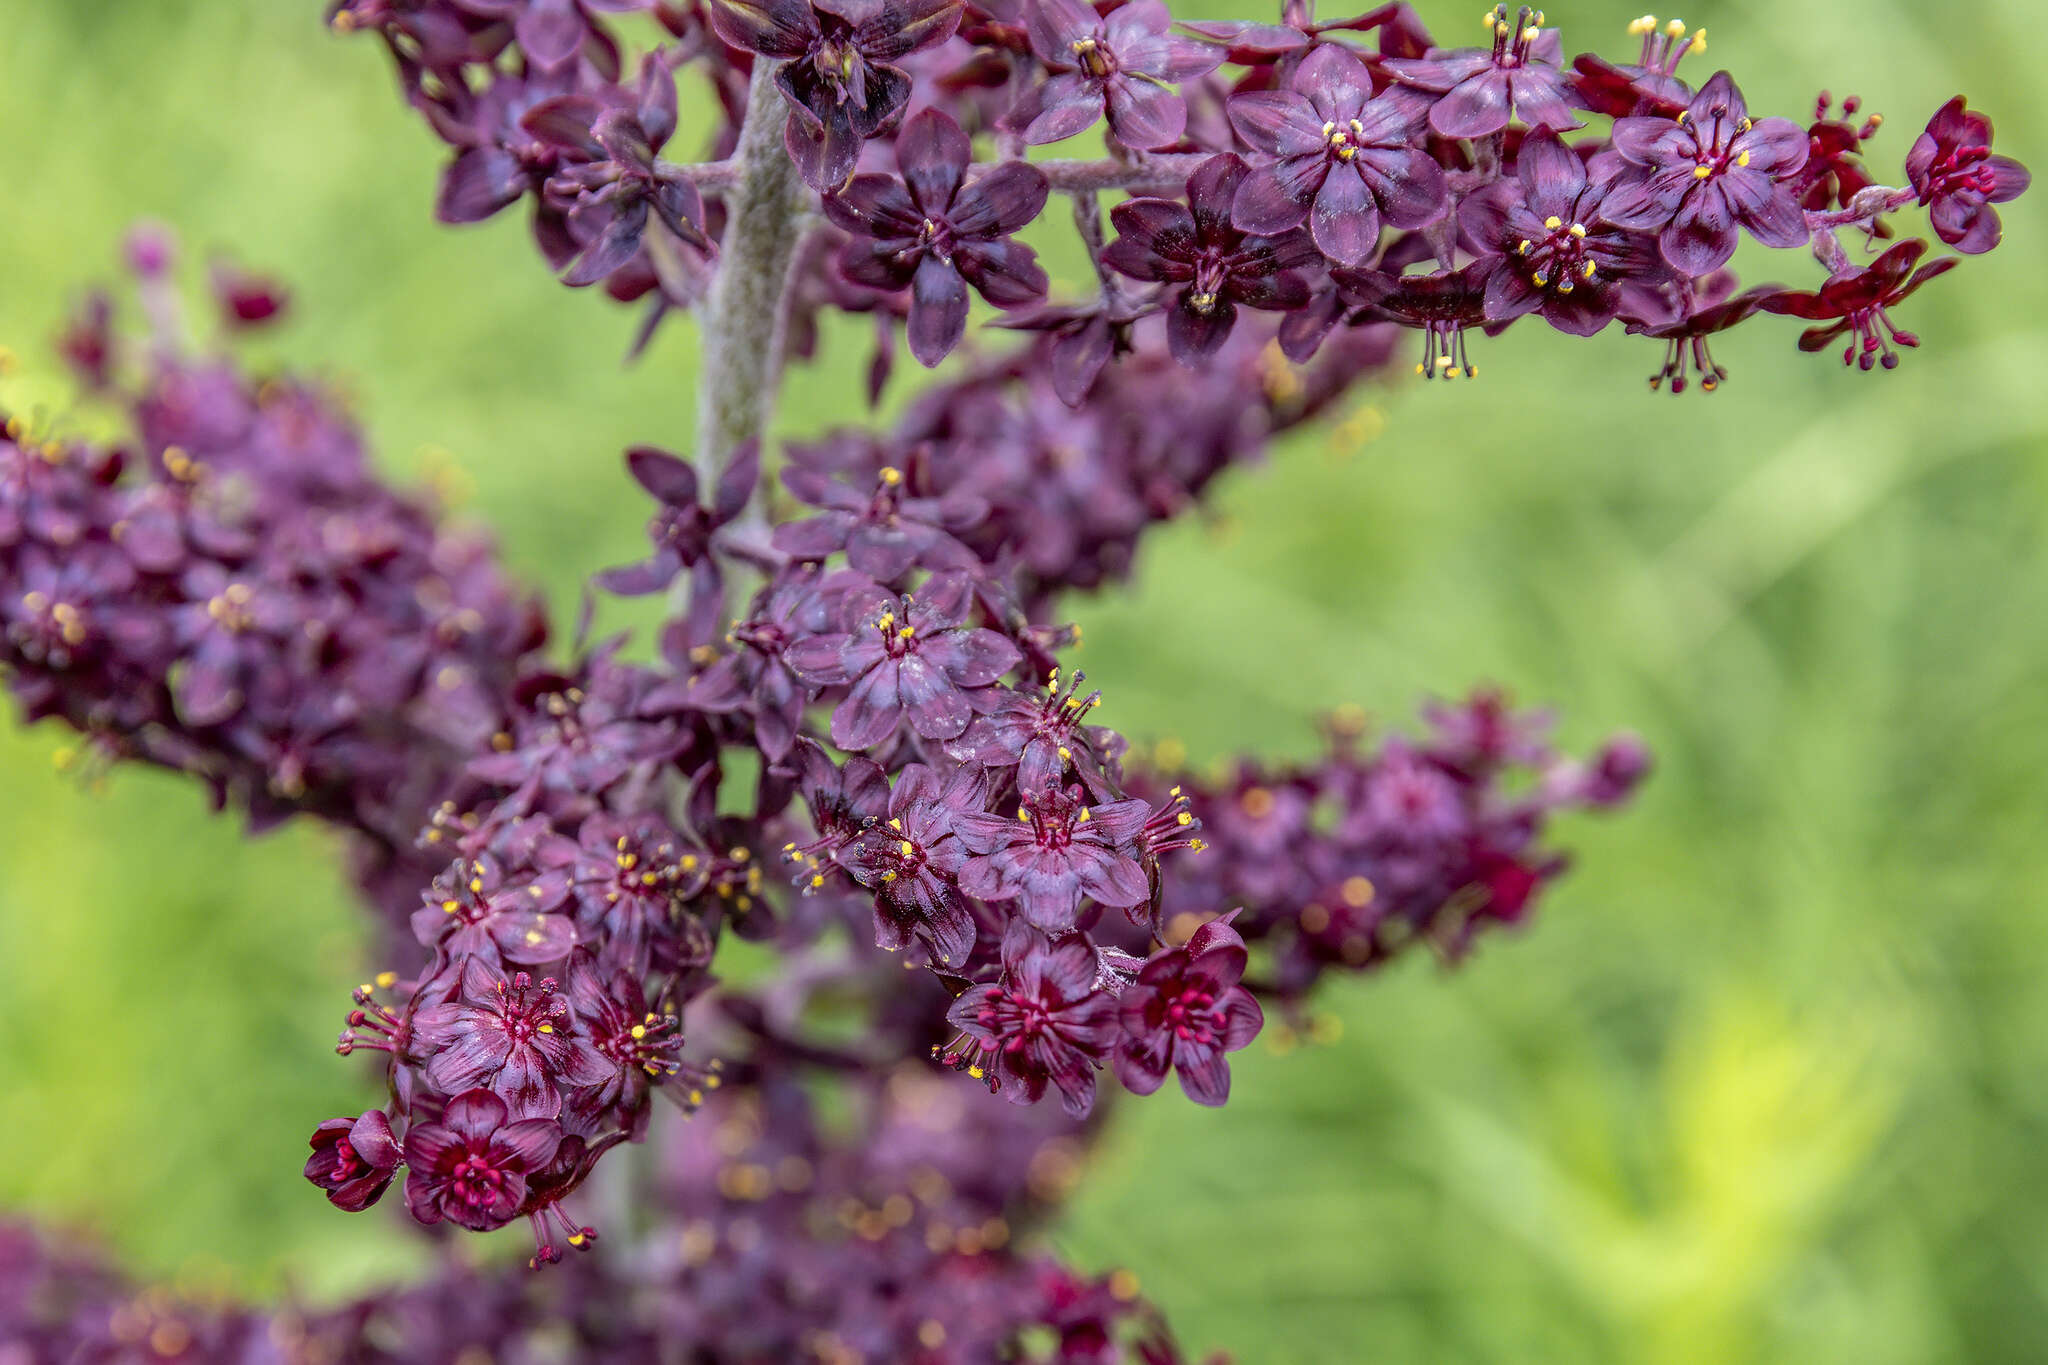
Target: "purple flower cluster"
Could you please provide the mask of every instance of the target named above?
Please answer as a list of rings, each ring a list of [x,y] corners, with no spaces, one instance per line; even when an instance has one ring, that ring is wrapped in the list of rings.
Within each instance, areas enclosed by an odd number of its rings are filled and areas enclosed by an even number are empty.
[[[520,662],[546,640],[540,611],[503,573],[487,540],[438,527],[425,499],[393,491],[376,476],[355,428],[321,389],[285,380],[251,381],[227,364],[183,357],[167,336],[131,357],[113,334],[113,311],[101,299],[65,338],[66,355],[91,359],[84,376],[130,412],[132,439],[104,447],[38,433],[25,416],[6,417],[0,443],[0,655],[24,717],[59,719],[79,732],[88,766],[133,759],[192,774],[258,828],[307,812],[360,833],[374,856],[398,856],[472,751],[500,726]]]
[[[1265,972],[1257,987],[1283,1003],[1300,1000],[1327,971],[1370,970],[1417,943],[1459,959],[1486,928],[1524,923],[1544,886],[1564,869],[1566,860],[1540,843],[1550,815],[1578,808],[1610,809],[1626,801],[1649,770],[1648,750],[1631,737],[1613,739],[1588,761],[1564,758],[1546,741],[1547,715],[1513,710],[1501,694],[1482,690],[1460,704],[1430,707],[1422,739],[1388,738],[1371,752],[1360,749],[1359,718],[1345,714],[1330,722],[1331,750],[1320,762],[1286,766],[1244,763],[1219,783],[1183,779],[1176,789],[1204,814],[1205,856],[1175,863],[1160,887],[1160,911],[1171,937],[1188,937],[1192,951],[1214,904],[1243,905],[1233,929],[1261,953]]]
[[[1038,305],[1029,323],[1064,338],[1061,395],[1077,405],[1140,318],[1163,312],[1174,358],[1206,369],[1245,307],[1282,313],[1288,355],[1309,356],[1335,326],[1384,323],[1423,331],[1425,376],[1471,375],[1465,330],[1495,333],[1531,314],[1574,336],[1612,325],[1683,347],[1686,372],[1660,372],[1680,392],[1691,368],[1720,385],[1704,338],[1768,309],[1718,307],[1732,292],[1724,269],[1742,235],[1774,248],[1810,247],[1839,295],[1856,269],[1838,233],[1892,236],[1891,214],[1917,202],[1942,242],[1973,255],[1997,245],[2000,205],[2028,187],[2026,169],[1991,150],[1990,120],[1951,100],[1911,148],[1902,187],[1874,184],[1860,156],[1879,123],[1830,119],[1826,98],[1813,125],[1753,115],[1728,71],[1692,87],[1678,70],[1706,41],[1679,23],[1635,22],[1642,49],[1625,65],[1589,53],[1566,62],[1558,32],[1530,7],[1492,9],[1484,47],[1438,47],[1404,5],[1321,23],[1297,3],[1277,23],[1195,23],[1183,37],[1159,0],[860,0],[716,0],[703,11],[657,7],[675,41],[646,55],[630,83],[618,44],[595,14],[557,0],[544,27],[524,0],[343,0],[336,23],[383,32],[411,96],[458,154],[442,189],[442,217],[467,222],[530,195],[542,251],[573,285],[603,281],[622,300],[655,294],[653,318],[697,302],[715,265],[723,218],[702,199],[733,194],[740,93],[754,64],[770,62],[786,111],[786,148],[832,227],[800,260],[798,296],[907,321],[911,354],[932,366],[964,342],[972,292],[1002,311]],[[1094,301],[1047,303],[1048,278],[1016,234],[1040,216],[1051,192],[1072,195],[1102,284]],[[657,155],[676,130],[676,78],[705,80],[727,115],[698,131],[710,161],[673,165]],[[1109,158],[1028,164],[1022,151],[1098,128]],[[1093,196],[1130,190],[1106,242]],[[1882,323],[1877,356],[1908,341]],[[993,161],[976,157],[976,134],[993,142]]]

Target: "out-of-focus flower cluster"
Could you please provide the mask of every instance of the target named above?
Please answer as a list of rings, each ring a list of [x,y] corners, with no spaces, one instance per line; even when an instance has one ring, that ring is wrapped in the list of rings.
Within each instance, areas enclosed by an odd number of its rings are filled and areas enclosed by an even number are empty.
[[[1998,206],[2028,187],[2025,168],[1992,150],[1992,124],[1958,98],[1939,110],[1907,154],[1903,186],[1877,184],[1861,158],[1882,121],[1823,96],[1810,123],[1753,114],[1728,71],[1692,85],[1706,34],[1643,18],[1631,61],[1565,56],[1558,31],[1534,8],[1493,8],[1480,46],[1440,47],[1405,4],[1323,21],[1306,0],[1287,0],[1278,20],[1182,24],[1157,0],[785,0],[338,0],[331,22],[384,37],[409,97],[454,151],[438,200],[443,221],[468,223],[529,199],[541,252],[571,285],[602,283],[622,301],[652,297],[651,320],[697,301],[713,272],[748,73],[769,62],[784,100],[787,150],[828,221],[801,260],[809,304],[906,320],[911,353],[932,366],[962,342],[973,293],[1000,310],[1032,307],[1071,338],[1053,367],[1067,402],[1078,404],[1136,318],[1162,314],[1171,355],[1195,367],[1217,352],[1247,309],[1282,315],[1288,355],[1305,359],[1335,327],[1387,322],[1423,333],[1422,374],[1471,375],[1466,332],[1494,334],[1531,315],[1572,336],[1619,324],[1667,346],[1655,384],[1713,389],[1726,377],[1707,349],[1711,337],[1763,311],[1817,320],[1801,344],[1816,350],[1849,333],[1848,363],[1889,367],[1918,340],[1889,315],[1937,266],[1913,272],[1906,257],[1859,262],[1838,235],[1889,238],[1898,209],[1924,206],[1939,241],[1970,255],[1998,244]],[[1070,194],[1101,285],[1094,298],[1045,311],[1048,277],[1017,233],[1041,216],[1051,193]],[[1828,274],[1818,291],[1737,288],[1726,267],[1743,236],[1774,248],[1809,248]],[[1106,142],[1107,159],[1032,163],[1025,151],[1088,133]],[[686,121],[701,162],[661,159]],[[1128,191],[1106,240],[1095,196]],[[680,120],[676,80],[686,74],[705,92]],[[620,37],[659,41],[634,63]]]

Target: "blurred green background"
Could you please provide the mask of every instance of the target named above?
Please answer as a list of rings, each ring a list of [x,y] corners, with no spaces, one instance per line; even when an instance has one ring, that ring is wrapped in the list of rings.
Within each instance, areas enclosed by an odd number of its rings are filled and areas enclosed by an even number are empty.
[[[1866,376],[1794,351],[1790,321],[1762,318],[1716,348],[1734,378],[1717,395],[1649,396],[1656,346],[1614,334],[1573,345],[1531,323],[1485,348],[1479,383],[1377,388],[1339,428],[1305,433],[1149,544],[1131,588],[1074,605],[1113,723],[1142,739],[1177,734],[1195,754],[1308,752],[1316,710],[1351,700],[1398,724],[1420,696],[1490,679],[1562,708],[1573,745],[1633,726],[1657,749],[1661,768],[1635,811],[1561,830],[1580,862],[1524,937],[1498,937],[1456,974],[1421,960],[1326,994],[1338,1041],[1246,1057],[1228,1110],[1200,1112],[1173,1095],[1130,1107],[1056,1241],[1084,1265],[1130,1264],[1194,1344],[1257,1362],[1923,1362],[2048,1360],[2048,935],[2048,780],[2048,414],[2040,194],[2006,213],[2009,246],[1914,299],[1908,324],[1928,340],[1896,373]],[[687,439],[694,363],[688,325],[670,327],[638,368],[619,365],[636,318],[550,282],[515,217],[459,233],[429,221],[439,149],[399,104],[378,48],[325,33],[314,0],[8,0],[0,27],[0,333],[25,359],[0,398],[63,409],[44,343],[81,285],[110,271],[124,227],[146,214],[175,226],[195,259],[219,249],[290,279],[297,322],[266,347],[348,388],[391,470],[459,470],[514,565],[565,605],[582,574],[633,555],[644,508],[616,463],[625,443]],[[326,1052],[361,963],[358,925],[325,839],[305,829],[247,844],[185,784],[125,771],[97,794],[52,770],[61,735],[0,733],[0,1204],[104,1238],[139,1271],[268,1292],[290,1283],[329,1293],[403,1265],[394,1224],[336,1214],[295,1173],[311,1123],[364,1102],[362,1073]],[[1742,3],[1690,9],[1759,110],[1805,117],[1818,86],[1857,92],[1891,120],[1872,157],[1890,179],[1925,116],[1958,89],[2000,118],[2001,149],[2037,162],[2048,149],[2036,7],[2021,1]],[[794,430],[857,419],[858,336],[839,338],[788,419]],[[1625,54],[1631,7],[1592,0],[1551,13],[1570,44]],[[1440,38],[1476,39],[1478,0],[1419,6]],[[1810,286],[1817,269],[1786,254],[1778,277]]]

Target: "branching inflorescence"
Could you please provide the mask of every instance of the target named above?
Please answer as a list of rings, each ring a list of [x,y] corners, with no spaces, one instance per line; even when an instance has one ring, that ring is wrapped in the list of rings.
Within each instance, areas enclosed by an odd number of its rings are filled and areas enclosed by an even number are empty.
[[[393,968],[357,989],[339,1050],[383,1054],[386,1103],[317,1128],[305,1172],[340,1208],[365,1209],[397,1181],[415,1219],[484,1231],[528,1221],[541,1265],[597,1235],[565,1207],[611,1153],[647,1138],[656,1096],[710,1120],[664,1136],[661,1161],[618,1205],[634,1255],[573,1270],[587,1358],[852,1361],[1177,1360],[1130,1283],[1082,1279],[1011,1245],[1065,1193],[1106,1072],[1139,1095],[1166,1084],[1217,1105],[1270,1006],[1297,1023],[1324,972],[1370,970],[1420,943],[1455,961],[1488,926],[1519,923],[1564,860],[1542,842],[1552,812],[1625,802],[1650,760],[1627,738],[1575,762],[1494,692],[1430,710],[1424,735],[1365,744],[1357,718],[1339,712],[1320,762],[1194,774],[1094,723],[1102,697],[1071,666],[1060,595],[1124,577],[1143,531],[1195,505],[1213,479],[1386,368],[1401,328],[1421,332],[1425,378],[1472,375],[1468,338],[1534,316],[1575,337],[1618,323],[1666,346],[1654,387],[1718,386],[1709,338],[1762,311],[1808,319],[1807,350],[1852,336],[1844,360],[1870,370],[1917,343],[1888,310],[1953,262],[1908,239],[1861,265],[1912,204],[1955,251],[1983,253],[2028,177],[1959,98],[1934,115],[1895,189],[1873,182],[1860,156],[1879,122],[1823,95],[1811,125],[1752,115],[1727,72],[1689,85],[1705,35],[1643,19],[1630,63],[1564,57],[1540,12],[1491,10],[1482,47],[1440,49],[1404,4],[1330,22],[1290,0],[1277,21],[1180,24],[1158,0],[708,0],[339,0],[330,23],[384,40],[406,96],[453,151],[436,199],[443,222],[477,222],[526,201],[540,252],[564,280],[649,309],[700,313],[706,392],[694,455],[634,449],[627,470],[653,503],[649,556],[598,575],[597,588],[672,605],[652,661],[609,639],[546,658],[543,619],[476,540],[437,528],[428,504],[379,485],[328,394],[184,356],[164,332],[137,369],[98,301],[65,342],[85,380],[133,409],[133,443],[104,449],[8,425],[0,466],[5,663],[25,712],[79,729],[96,753],[192,771],[259,824],[299,812],[354,832]],[[840,429],[763,455],[780,367],[821,347],[833,311],[875,319],[874,395],[889,381],[899,325],[921,364],[965,358],[884,430]],[[508,1349],[542,1309],[520,1283],[457,1271],[454,1283],[269,1332],[328,1359],[440,1358],[379,1353],[380,1321],[430,1341]],[[1058,303],[1025,231],[1066,197],[1094,287]],[[1741,239],[1811,251],[1828,274],[1816,290],[1738,289],[1727,267]],[[780,965],[760,981],[719,980],[712,965],[727,931],[771,945]],[[267,321],[282,296],[231,271],[219,283],[237,323]],[[136,250],[161,334],[166,245]],[[1030,148],[1090,133],[1104,156],[1030,160]],[[1008,346],[967,328],[976,297],[999,310]],[[933,1060],[1026,1107],[990,1105]],[[814,1111],[820,1081],[847,1113],[829,1124]],[[664,158],[685,136],[707,160]]]

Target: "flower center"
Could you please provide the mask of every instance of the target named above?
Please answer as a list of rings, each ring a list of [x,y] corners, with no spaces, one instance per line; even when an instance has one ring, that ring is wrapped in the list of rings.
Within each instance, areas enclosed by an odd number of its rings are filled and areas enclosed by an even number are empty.
[[[1483,22],[1493,35],[1492,61],[1497,68],[1509,69],[1524,66],[1528,62],[1531,45],[1540,34],[1544,17],[1541,11],[1525,6],[1521,7],[1511,23],[1506,5],[1497,5],[1492,12],[1484,16]]]
[[[1553,214],[1544,220],[1542,234],[1523,238],[1515,248],[1536,287],[1565,295],[1572,293],[1580,283],[1591,281],[1597,273],[1597,264],[1587,244],[1588,228],[1578,221],[1568,222]]]
[[[1361,121],[1354,118],[1343,122],[1329,121],[1323,125],[1322,131],[1329,154],[1342,161],[1349,162],[1357,155],[1364,130]]]
[[[900,659],[917,651],[916,627],[906,622],[899,625],[897,615],[892,611],[886,611],[876,620],[875,625],[886,653],[888,657]]]
[[[1072,41],[1070,47],[1082,71],[1092,78],[1101,79],[1113,73],[1116,68],[1114,53],[1094,37],[1086,37]]]
[[[459,1199],[473,1207],[479,1207],[495,1203],[504,1184],[504,1176],[482,1155],[473,1153],[464,1157],[453,1170],[451,1180],[454,1192]]]

